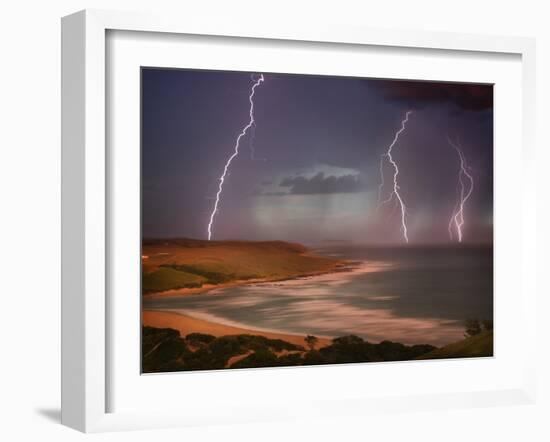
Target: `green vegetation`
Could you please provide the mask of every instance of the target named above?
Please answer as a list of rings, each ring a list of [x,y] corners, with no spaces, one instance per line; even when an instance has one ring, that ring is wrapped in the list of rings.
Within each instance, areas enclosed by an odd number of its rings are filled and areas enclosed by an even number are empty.
[[[208,370],[228,368],[243,368],[289,366],[366,362],[410,360],[437,349],[430,345],[419,345],[409,346],[388,341],[373,344],[353,335],[336,338],[331,344],[318,350],[313,349],[314,343],[310,336],[304,339],[311,349],[309,349],[278,339],[271,339],[261,336],[243,334],[218,337],[205,334],[193,333],[182,338],[176,330],[143,327],[143,372],[160,372],[194,370]]]
[[[332,345],[320,349],[314,356],[314,360],[308,363],[323,364],[350,363],[359,362],[374,362],[389,361],[410,360],[435,349],[435,347],[430,345],[421,345],[407,346],[403,344],[386,341],[376,344],[370,343],[357,336],[351,335],[334,339]]]
[[[182,271],[165,266],[159,268],[159,269],[149,273],[144,273],[142,282],[143,286],[142,288],[144,293],[164,291],[166,290],[178,288],[192,288],[201,287],[204,282],[207,281],[203,276],[189,272]]]
[[[144,372],[161,372],[195,370],[208,370],[228,368],[241,368],[293,366],[367,362],[398,361],[421,359],[462,358],[469,357],[488,357],[493,355],[493,336],[492,323],[483,325],[482,331],[461,341],[439,348],[429,345],[406,345],[389,341],[383,341],[377,344],[370,343],[355,335],[344,336],[333,339],[331,344],[315,351],[318,339],[310,334],[303,339],[309,349],[278,339],[269,339],[263,336],[243,334],[218,337],[200,333],[192,333],[182,338],[177,330],[143,327],[143,348],[142,367]]]
[[[492,331],[494,326],[493,320],[491,319],[489,320],[483,320],[482,322],[482,326],[484,330],[488,331]]]
[[[143,327],[143,349],[142,368],[143,372],[163,372],[189,370],[209,370],[226,368],[230,358],[237,356],[251,354],[249,356],[232,365],[232,367],[252,367],[277,365],[277,358],[274,353],[295,351],[304,352],[303,347],[278,339],[269,339],[262,336],[250,335],[230,335],[217,338],[211,335],[196,333],[189,334],[185,338],[181,338],[178,330],[168,329],[159,329],[151,327]]]
[[[257,350],[243,359],[231,365],[231,368],[252,368],[267,367],[271,367],[279,365],[277,356],[268,349],[263,348]]]
[[[310,349],[310,350],[314,350],[315,347],[318,341],[318,338],[312,335],[307,335],[304,339],[304,340]]]
[[[467,319],[465,322],[465,330],[464,337],[469,337],[474,336],[479,334],[482,330],[480,321],[477,319]]]
[[[465,320],[464,324],[465,326],[465,330],[464,337],[470,337],[475,336],[479,334],[483,331],[493,331],[493,320],[482,320],[469,318]]]
[[[188,348],[184,341],[180,338],[179,331],[167,328],[165,329],[158,329],[145,326],[142,330],[142,368],[144,372],[175,371],[182,370],[177,362],[183,358],[189,357],[192,353]]]
[[[332,270],[344,264],[340,261],[322,257],[307,255],[307,249],[301,245],[279,241],[256,242],[248,241],[207,241],[184,239],[173,239],[171,240],[145,240],[142,247],[143,292],[148,293],[173,289],[202,287],[203,284],[220,284],[236,281],[244,281],[258,279],[274,281]]]
[[[488,357],[493,356],[493,330],[486,330],[458,342],[450,344],[439,349],[434,350],[418,357],[417,359],[431,359],[454,358],[477,357]]]
[[[191,333],[186,336],[185,339],[188,344],[195,347],[202,347],[206,346],[211,343],[216,339],[214,336],[208,334],[198,333]]]
[[[187,274],[191,274],[198,277],[202,277],[204,281],[210,284],[217,284],[229,282],[236,279],[243,280],[248,280],[258,278],[258,275],[250,274],[240,274],[238,275],[234,273],[215,271],[211,270],[211,267],[203,265],[194,265],[196,266],[180,264],[181,265],[173,264],[170,265],[166,264],[160,268],[165,268],[172,269],[178,272],[183,272]]]

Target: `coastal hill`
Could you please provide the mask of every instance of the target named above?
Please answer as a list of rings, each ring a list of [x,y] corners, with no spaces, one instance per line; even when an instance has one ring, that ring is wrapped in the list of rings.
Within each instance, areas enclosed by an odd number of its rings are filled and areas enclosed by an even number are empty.
[[[429,345],[416,345],[410,346],[395,342],[385,341],[378,343],[370,343],[357,336],[351,335],[335,338],[318,348],[314,346],[316,338],[312,336],[303,337],[302,342],[290,342],[259,335],[245,334],[218,336],[201,333],[192,333],[182,336],[179,331],[169,328],[142,327],[143,353],[143,372],[160,372],[233,368],[244,368],[311,365],[368,362],[399,361],[426,359],[481,357],[489,357],[493,355],[493,331],[486,331],[440,348]]]
[[[477,357],[493,356],[493,330],[486,330],[474,336],[468,337],[462,340],[431,351],[418,357],[417,359],[441,359],[454,358]]]
[[[218,285],[249,281],[273,281],[334,271],[343,266],[345,262],[309,254],[307,248],[299,244],[280,241],[210,241],[190,239],[149,239],[142,242],[142,285],[144,294],[182,289],[199,289]]]

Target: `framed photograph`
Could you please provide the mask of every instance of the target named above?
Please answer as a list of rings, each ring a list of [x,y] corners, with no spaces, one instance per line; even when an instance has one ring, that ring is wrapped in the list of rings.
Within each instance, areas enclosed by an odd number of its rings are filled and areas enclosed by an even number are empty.
[[[62,351],[62,422],[85,432],[336,415],[367,414],[371,412],[494,405],[533,402],[536,388],[532,360],[536,293],[529,250],[534,247],[533,195],[508,177],[513,173],[528,182],[534,99],[534,41],[520,38],[385,31],[334,26],[275,27],[266,23],[228,22],[87,10],[63,18]]]
[[[355,77],[194,70],[141,67],[142,373],[393,361],[424,359],[493,356],[493,84],[374,79]]]

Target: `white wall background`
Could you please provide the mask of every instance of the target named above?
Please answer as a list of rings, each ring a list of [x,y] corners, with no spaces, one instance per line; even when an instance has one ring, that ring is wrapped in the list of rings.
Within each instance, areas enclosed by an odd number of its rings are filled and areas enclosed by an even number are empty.
[[[541,270],[549,237],[543,228],[549,225],[549,211],[542,204],[550,200],[543,192],[550,191],[544,164],[550,160],[547,150],[550,146],[543,136],[550,114],[545,104],[549,98],[550,60],[550,16],[544,1],[528,0],[517,2],[466,0],[455,2],[436,0],[349,1],[223,0],[219,1],[115,0],[57,0],[51,1],[13,0],[0,6],[0,190],[1,203],[0,230],[2,236],[0,248],[0,439],[8,441],[45,439],[63,441],[83,440],[87,436],[101,441],[200,440],[250,441],[339,440],[432,440],[442,441],[518,440],[535,441],[550,440],[550,430],[547,423],[550,412],[550,334],[547,320],[549,284],[539,282],[541,297],[539,328],[541,356],[538,362],[541,394],[537,405],[518,407],[414,413],[317,422],[302,422],[109,434],[86,436],[59,425],[60,285],[60,17],[86,7],[134,10],[152,10],[183,14],[198,13],[225,16],[240,14],[251,17],[268,16],[274,21],[294,20],[347,23],[378,27],[535,36],[538,44],[539,202],[539,263]]]

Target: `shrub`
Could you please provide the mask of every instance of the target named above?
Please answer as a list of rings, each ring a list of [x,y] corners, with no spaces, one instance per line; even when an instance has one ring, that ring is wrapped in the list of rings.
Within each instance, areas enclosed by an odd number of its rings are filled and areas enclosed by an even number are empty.
[[[209,349],[216,357],[223,358],[227,361],[231,357],[236,355],[243,354],[247,351],[247,346],[243,345],[239,340],[238,334],[234,336],[226,336],[220,337],[216,339],[209,345]]]
[[[315,347],[318,341],[318,338],[312,335],[307,335],[304,339],[310,350],[314,350]]]
[[[266,349],[258,350],[251,354],[245,358],[231,365],[231,368],[244,368],[267,367],[272,367],[278,364],[277,358],[275,354]]]
[[[315,350],[310,350],[312,351],[309,351],[304,355],[303,362],[304,365],[317,365],[324,364],[328,363],[324,357],[319,351]]]
[[[381,359],[387,361],[395,361],[400,360],[407,359],[409,354],[409,347],[405,346],[404,344],[391,342],[392,341],[383,341],[376,346],[376,348],[378,353]]]
[[[183,366],[181,360],[185,357],[191,354],[184,341],[180,337],[178,330],[168,329],[156,329],[149,327],[143,327],[142,332],[143,339],[142,346],[142,370],[145,372],[155,372],[181,370]]]
[[[142,354],[144,355],[150,352],[156,346],[162,341],[170,339],[177,339],[180,337],[180,333],[176,330],[168,328],[159,329],[145,326],[147,327],[142,327]]]
[[[212,335],[200,333],[193,333],[186,335],[185,339],[190,345],[197,346],[204,344],[208,344],[212,342],[216,339],[216,337]]]
[[[220,369],[224,368],[227,362],[227,357],[220,355],[214,353],[207,348],[201,348],[196,351],[192,353],[186,358],[184,360],[184,370],[207,370]]]
[[[477,319],[467,319],[465,322],[465,331],[464,335],[465,337],[469,337],[474,336],[480,334],[482,330],[480,321]]]
[[[332,345],[320,349],[320,352],[327,362],[325,363],[344,363],[363,362],[380,361],[384,359],[379,356],[376,345],[364,341],[358,337],[353,335],[335,339]]]
[[[300,365],[304,362],[301,354],[299,353],[291,353],[278,357],[277,361],[277,365],[280,366],[296,366]]]
[[[355,335],[347,335],[349,336],[344,336],[336,338],[335,337],[332,341],[334,345],[348,345],[365,343],[363,339]]]
[[[409,358],[411,359],[415,359],[419,356],[426,354],[432,351],[438,349],[435,346],[427,344],[422,344],[420,345],[414,345],[410,347],[410,354]]]
[[[230,368],[243,368],[312,365],[382,361],[410,360],[434,350],[432,345],[418,345],[410,346],[385,340],[378,344],[372,344],[355,335],[344,336],[333,339],[332,344],[317,350],[313,349],[318,339],[310,334],[304,339],[310,348],[306,353],[303,347],[278,339],[270,339],[263,336],[246,334],[217,337],[201,333],[190,333],[183,340],[177,330],[143,327],[142,333],[143,351],[143,372],[163,372],[189,370],[210,370],[226,368],[229,358],[253,352],[242,359],[232,364]],[[275,353],[282,351],[294,352],[277,357]],[[477,330],[475,322],[471,328],[472,333]],[[191,352],[187,345],[197,349]]]

